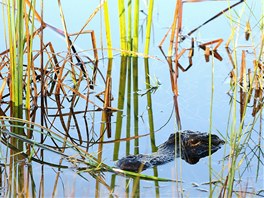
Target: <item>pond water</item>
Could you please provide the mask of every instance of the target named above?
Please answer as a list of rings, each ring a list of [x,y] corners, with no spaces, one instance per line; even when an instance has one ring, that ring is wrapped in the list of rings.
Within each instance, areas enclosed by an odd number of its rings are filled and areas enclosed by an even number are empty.
[[[228,159],[230,148],[230,136],[229,131],[231,127],[229,122],[231,97],[227,94],[230,90],[230,74],[232,67],[224,46],[230,35],[232,30],[228,12],[198,30],[193,36],[196,40],[193,61],[193,65],[188,71],[179,73],[178,84],[179,95],[178,100],[182,129],[205,132],[211,131],[226,140],[226,144],[209,158],[204,158],[194,165],[189,164],[179,158],[170,163],[143,171],[142,174],[173,180],[165,182],[141,179],[105,171],[102,175],[89,173],[79,169],[83,164],[71,163],[64,159],[62,163],[72,167],[68,169],[60,169],[32,162],[36,192],[43,190],[45,197],[50,197],[55,190],[55,197],[129,197],[134,195],[144,197],[208,197],[210,192],[210,174],[215,182],[213,186],[213,197],[218,196],[228,173],[229,164]],[[112,138],[107,138],[106,133],[103,140],[109,143],[102,144],[102,162],[115,168],[114,151],[114,143],[117,124],[122,118],[121,138],[125,138],[127,130],[127,107],[128,95],[131,95],[131,122],[129,126],[131,137],[135,136],[134,131],[138,130],[139,136],[150,133],[149,108],[153,113],[153,119],[156,147],[167,140],[170,134],[176,132],[178,128],[175,117],[173,96],[168,63],[157,46],[166,33],[173,20],[175,1],[169,1],[163,2],[157,1],[154,8],[152,36],[150,54],[153,57],[148,59],[150,84],[158,89],[151,91],[152,107],[148,107],[145,71],[145,62],[142,57],[138,57],[138,116],[138,129],[135,129],[134,108],[134,94],[132,84],[130,93],[125,92],[124,106],[121,117],[117,119],[117,112],[113,112],[111,119]],[[263,165],[263,154],[259,156],[253,152],[263,123],[261,114],[257,120],[248,147],[245,151],[246,155],[241,155],[238,159],[241,163],[235,177],[236,181],[234,187],[237,192],[234,196],[250,197],[255,196],[259,192],[258,196],[264,196]],[[81,98],[74,107],[74,112],[81,112],[75,115],[77,121],[71,120],[69,133],[72,138],[76,138],[78,143],[80,136],[76,131],[80,131],[84,147],[89,147],[88,152],[94,156],[98,156],[98,143],[87,145],[87,141],[95,142],[100,136],[102,111],[92,111],[98,108],[89,103],[89,112],[85,114],[86,101]],[[239,1],[218,2],[206,1],[197,3],[184,3],[183,12],[183,36],[231,4]],[[86,2],[82,1],[68,2],[64,1],[62,4],[68,31],[72,33],[79,31],[101,1]],[[253,40],[258,43],[263,32],[260,22],[261,16],[263,22],[263,3],[252,0],[235,8],[238,15],[243,13],[240,21],[242,29],[247,20],[251,21],[253,29],[252,34]],[[127,78],[120,79],[120,71],[121,59],[119,51],[114,51],[115,56],[112,63],[112,93],[113,99],[111,107],[118,108],[118,95],[120,91],[120,84],[127,85]],[[44,21],[62,30],[60,12],[56,1],[44,2]],[[204,58],[204,51],[197,45],[220,38],[224,40],[217,52],[223,57],[223,61],[210,58],[210,62],[206,62]],[[66,46],[64,38],[47,28],[44,35],[45,42],[51,42],[56,52],[60,52],[61,60],[65,57]],[[97,46],[105,46],[104,34],[101,14],[99,11],[85,29],[95,31]],[[240,34],[235,40],[240,49],[237,60],[241,61],[241,55],[242,45],[247,51],[247,65],[250,69],[255,56],[251,54],[254,41],[246,42],[244,38],[243,29]],[[113,11],[109,17],[117,19],[111,22],[111,27],[113,38],[113,47],[119,49],[119,30],[117,5],[109,1],[109,10]],[[46,100],[49,108],[47,120],[54,120],[54,126],[59,130],[55,133],[64,133],[60,118],[53,119],[58,110],[54,94]],[[85,56],[92,57],[91,44],[89,36],[80,36],[75,44],[81,57],[85,60]],[[89,97],[89,101],[93,101],[99,106],[104,105],[95,95],[105,90],[104,79],[97,74],[96,84]],[[134,154],[134,139],[132,139],[128,150],[126,141],[121,141],[117,155],[119,159],[129,154]],[[106,75],[109,62],[106,51],[99,51],[99,58],[98,67],[102,76]],[[139,153],[152,153],[150,135],[139,138]],[[45,161],[59,164],[62,157],[45,149]],[[144,0],[141,5],[140,23],[144,26],[142,35],[145,35],[145,16],[143,12],[148,13]],[[66,115],[70,112],[71,101],[66,101],[61,93],[62,112]],[[253,108],[249,108],[246,115],[245,128],[250,128],[253,118],[251,114]],[[83,79],[79,91],[87,97],[87,84]],[[191,37],[180,44],[181,49],[190,47]],[[185,68],[188,64],[188,55],[183,55],[180,61]],[[68,86],[75,86],[68,74],[64,83],[69,82]],[[140,38],[139,52],[144,50],[144,41]],[[68,149],[67,154],[73,156],[78,155],[74,150]],[[86,64],[88,72],[91,76],[92,70],[90,64]],[[163,49],[168,50],[169,40],[163,44]],[[261,138],[259,147],[263,150],[263,132]],[[256,53],[260,52],[260,44],[256,44]],[[68,122],[67,115],[63,116],[64,122]],[[37,116],[36,123],[40,123],[40,116]],[[46,144],[52,144],[52,140],[47,140]],[[45,188],[40,185],[43,180]],[[1,51],[5,50],[4,46],[1,46]],[[236,126],[238,129],[239,123],[237,120]],[[3,30],[0,34],[3,39]],[[238,17],[233,19],[238,22]],[[36,48],[38,43],[33,43]],[[239,120],[239,112],[236,117]],[[50,130],[56,130],[53,126]],[[5,108],[3,103],[1,108]]]

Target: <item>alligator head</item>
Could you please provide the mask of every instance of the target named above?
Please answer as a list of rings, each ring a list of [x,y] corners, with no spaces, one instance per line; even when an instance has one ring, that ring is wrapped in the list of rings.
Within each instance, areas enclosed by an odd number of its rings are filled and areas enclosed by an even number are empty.
[[[161,145],[167,145],[174,146],[177,150],[178,157],[180,157],[187,162],[191,164],[196,164],[200,159],[205,157],[209,155],[209,150],[211,150],[211,154],[212,154],[222,147],[221,146],[225,143],[225,142],[216,135],[212,134],[196,132],[189,131],[186,131],[182,132],[178,132],[170,135],[169,139],[164,143]],[[211,135],[211,144],[209,144],[210,138]],[[181,144],[178,143],[180,142]]]

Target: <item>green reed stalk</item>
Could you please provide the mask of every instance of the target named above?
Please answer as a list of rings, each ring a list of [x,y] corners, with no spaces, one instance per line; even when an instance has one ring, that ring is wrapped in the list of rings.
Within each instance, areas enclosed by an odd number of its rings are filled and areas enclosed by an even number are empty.
[[[149,91],[147,93],[147,99],[148,113],[149,127],[150,133],[150,137],[152,152],[156,152],[157,149],[155,141],[154,126],[153,118],[152,103],[151,92]],[[150,85],[149,70],[149,63],[147,58],[144,59],[145,71],[146,90],[149,90],[151,89]]]
[[[138,52],[138,42],[139,26],[139,0],[135,0],[134,3],[134,25],[133,40],[133,44],[132,49],[134,52]]]
[[[160,193],[159,189],[160,189],[159,181],[154,181],[155,189],[156,197],[160,197]],[[158,177],[158,167],[153,167],[153,173],[154,177]]]
[[[126,131],[126,137],[128,138],[130,137],[131,119],[131,96],[132,92],[131,87],[131,68],[132,62],[131,57],[128,57],[127,64],[128,68],[127,66],[127,107]],[[131,50],[132,52],[132,4],[131,0],[129,0],[128,3],[128,50]],[[130,153],[130,141],[126,141],[126,155],[129,155]]]
[[[127,46],[126,31],[126,26],[125,9],[124,0],[118,0],[118,8],[119,18],[120,34],[120,42],[121,50],[125,50],[121,52],[122,55],[126,55],[127,53],[125,52],[123,52],[127,50]]]
[[[22,118],[23,112],[22,113],[23,97],[23,63],[24,39],[24,31],[23,8],[24,2],[25,1],[21,0],[17,2],[17,10],[15,10],[15,5],[12,4],[11,1],[8,1],[8,32],[9,36],[10,54],[10,66],[11,82],[10,80],[11,86],[11,90],[12,114],[13,117]],[[13,8],[10,11],[10,5]]]
[[[137,177],[133,179],[133,187],[130,197],[140,197],[140,177]]]
[[[139,123],[138,114],[139,110],[138,109],[138,85],[138,58],[135,54],[132,60],[132,64],[133,84],[133,96],[134,116],[134,135],[137,136],[138,134],[138,121]],[[134,21],[133,40],[132,49],[134,52],[138,52],[138,44],[139,24],[139,0],[135,0],[134,3]],[[137,139],[135,139],[134,144],[134,154],[138,154],[139,152],[139,147],[138,149],[139,144],[139,140]]]
[[[138,57],[133,57],[132,61],[133,69],[133,97],[134,115],[134,135],[137,136],[138,136],[139,124],[139,119],[138,115],[139,115],[138,92]],[[137,137],[134,142],[134,154],[138,154],[139,152],[139,141]]]
[[[138,57],[134,56],[132,60],[133,68],[133,95],[134,113],[134,135],[137,136],[139,135],[139,116],[138,118],[139,112],[139,108],[138,89]],[[133,181],[133,188],[131,193],[131,197],[139,197],[140,193],[140,182],[139,177],[136,177]],[[139,140],[137,137],[134,142],[134,154],[139,154]]]
[[[102,143],[104,140],[104,134],[107,129],[107,124],[109,124],[105,122],[109,121],[107,119],[107,113],[105,108],[104,111],[103,110],[101,118],[100,135],[100,140],[101,144],[98,145],[98,162],[102,162],[103,150],[103,143]],[[108,64],[106,77],[107,81],[111,77],[112,67],[112,58],[108,59]],[[100,178],[98,179],[96,179],[96,197],[99,197],[100,187]],[[106,97],[108,93],[106,93],[107,87],[105,89],[104,100],[105,104],[107,100],[107,97]],[[106,107],[104,103],[104,108],[108,107],[107,106]],[[110,186],[113,186],[114,188],[114,183]],[[107,96],[110,97],[112,96]],[[107,86],[107,83],[106,84]]]
[[[108,6],[108,1],[105,1],[103,6],[104,12],[104,19],[105,23],[106,35],[107,46],[108,58],[113,58],[112,45],[111,35],[110,20]]]
[[[11,116],[18,118],[23,118],[23,108],[22,110],[23,102],[23,66],[24,40],[24,17],[23,19],[24,11],[24,0],[14,1],[9,0],[7,3],[8,15],[8,33],[9,37],[10,57],[10,88],[11,110]],[[11,176],[12,179],[10,180],[13,190],[10,192],[16,192],[23,193],[24,189],[24,169],[22,165],[17,164],[17,160],[21,160],[23,156],[17,155],[11,149],[10,166],[10,174],[12,173],[13,177]],[[19,149],[23,150],[23,142],[16,139],[12,137],[11,143]],[[14,133],[23,135],[23,128],[15,127],[11,129]],[[15,123],[16,126],[19,123]]]
[[[145,43],[144,54],[146,57],[149,53],[150,39],[151,32],[152,20],[153,10],[154,4],[154,0],[150,0],[149,3],[148,13],[147,20],[147,25],[146,32]]]
[[[117,175],[116,174],[112,174],[111,178],[111,182],[110,187],[112,191],[114,191],[116,184],[115,182],[116,180]],[[109,196],[110,198],[114,198],[114,197],[111,193]]]
[[[107,117],[108,116],[106,110],[106,109],[103,111],[102,112],[101,120],[100,131],[100,142],[103,142],[104,140],[104,134],[107,129],[106,126],[107,122],[106,124],[107,120],[108,122]],[[108,59],[108,65],[107,69],[106,80],[110,78],[111,77],[112,67],[112,59]],[[98,145],[98,161],[100,161],[101,163],[103,152],[102,154],[103,150],[103,145],[102,143]],[[107,96],[106,98],[107,94],[109,94],[105,92],[104,96],[106,96],[104,97],[104,101],[106,104]],[[104,103],[104,108],[108,108],[107,107],[107,105],[106,107]],[[107,87],[105,87],[105,91],[106,91]]]
[[[234,93],[232,103],[233,103],[232,107],[233,107],[231,114],[232,114],[231,121],[230,140],[230,152],[229,163],[230,169],[229,167],[228,184],[228,197],[232,197],[233,186],[235,173],[235,166],[236,162],[234,154],[235,153],[236,143],[236,123],[237,115],[236,117],[237,107],[236,103],[237,95],[237,84],[234,88]],[[238,72],[237,65],[235,62],[236,65],[235,66],[236,76],[238,76]],[[235,61],[236,59],[236,51],[235,49],[234,53]]]
[[[129,0],[128,3],[128,24],[127,31],[128,29],[127,34],[127,41],[128,39],[127,48],[128,50],[132,50],[132,4],[131,0]]]
[[[227,186],[228,192],[227,197],[232,197],[234,182],[235,175],[237,167],[236,165],[239,153],[240,153],[240,144],[242,133],[242,128],[238,130],[236,129],[237,121],[237,104],[236,102],[238,98],[237,93],[239,85],[237,84],[234,86],[232,104],[233,109],[232,110],[230,136],[230,145],[229,170]],[[235,50],[234,49],[233,54],[234,66],[235,76],[239,76],[238,68],[237,49],[237,42],[236,38],[233,37],[232,43]],[[233,20],[231,15],[230,18],[231,27],[236,27],[236,24],[233,24]],[[241,16],[239,16],[239,20],[241,20]],[[235,31],[238,32],[238,30]],[[238,35],[237,35],[235,36],[240,36]]]
[[[128,57],[127,80],[127,101],[126,124],[126,136],[128,139],[131,135],[130,130],[131,132],[131,97],[132,93],[131,86],[131,79],[132,71],[131,73],[132,67],[131,69],[132,63],[131,57]],[[126,141],[126,155],[128,156],[130,153],[130,141]],[[126,180],[126,186],[129,186],[130,180],[128,177]],[[127,187],[126,190],[126,194],[129,195],[129,187]],[[131,45],[129,49],[131,49],[132,46]],[[130,37],[129,35],[128,37]],[[131,43],[130,41],[129,43]]]
[[[118,109],[122,110],[124,107],[124,102],[126,79],[127,58],[126,56],[125,56],[121,56],[120,69],[119,89],[118,100]],[[117,114],[116,122],[115,139],[116,140],[120,139],[121,135],[122,123],[122,119],[123,111],[118,111]],[[119,151],[120,143],[118,140],[114,145],[114,147],[113,160],[117,160]]]
[[[152,151],[152,152],[156,152],[157,150],[155,139],[154,127],[154,123],[153,112],[152,103],[151,92],[149,91],[147,93],[147,98],[148,114],[149,128],[150,136],[150,140]],[[146,90],[149,90],[151,89],[150,84],[150,80],[149,73],[150,75],[149,68],[149,63],[148,58],[146,58],[144,59],[145,71]],[[155,188],[156,193],[156,197],[160,197],[159,186],[159,182],[157,181],[155,181],[154,184],[156,188]],[[154,176],[157,177],[158,177],[158,171],[157,167],[155,167],[153,168]]]
[[[26,95],[26,99],[25,103],[26,113],[26,118],[29,122],[30,120],[30,98],[31,86],[30,86],[32,77],[31,79],[32,73],[31,75],[32,61],[32,56],[33,36],[34,28],[35,14],[34,9],[35,11],[36,0],[33,0],[30,5],[28,16],[27,14],[25,18],[26,29],[26,33],[27,51],[27,74]],[[28,166],[27,169],[26,188],[25,186],[26,193],[26,197],[31,197],[35,198],[36,196],[36,189],[33,174],[33,170],[32,166]],[[32,136],[32,130],[27,129],[27,135],[30,139]],[[30,151],[30,145],[28,145],[28,154]],[[29,26],[29,22],[31,22],[31,29]],[[26,126],[29,128],[29,125]]]
[[[129,138],[131,134],[130,135],[131,123],[131,96],[132,92],[131,87],[131,74],[132,76],[131,68],[132,64],[131,57],[128,57],[128,62],[127,85],[127,110],[126,115],[127,113],[126,125],[126,137]],[[129,155],[130,153],[130,141],[126,141],[126,155]]]
[[[214,56],[212,53],[212,63],[211,80],[211,92],[210,109],[210,113],[209,130],[209,154],[208,158],[209,162],[209,173],[210,193],[209,197],[212,197],[213,190],[212,189],[212,167],[211,148],[212,144],[211,146],[212,141],[211,136],[212,132],[213,116],[213,109],[214,93]]]
[[[36,4],[36,0],[33,0],[31,3],[29,11],[29,13],[26,18],[26,32],[27,51],[28,49],[27,56],[27,64],[28,62],[27,69],[27,75],[26,94],[26,99],[25,103],[26,111],[26,119],[29,120],[30,120],[30,97],[31,87],[30,85],[31,81],[32,77],[31,79],[32,73],[31,75],[32,61],[32,53],[33,39],[35,16],[35,12],[34,12]],[[28,130],[27,134],[29,138],[30,137],[32,136],[31,130]],[[31,20],[31,28],[29,31],[29,23]],[[31,15],[32,12],[32,17]]]
[[[228,189],[228,193],[227,195],[228,197],[232,197],[234,183],[235,179],[236,171],[239,170],[239,167],[244,160],[245,156],[242,156],[242,159],[239,159],[242,153],[242,150],[247,144],[250,139],[253,130],[259,115],[261,118],[260,114],[254,116],[253,120],[250,124],[246,125],[248,126],[244,131],[244,122],[246,118],[246,115],[247,105],[244,106],[243,113],[238,128],[236,128],[237,122],[237,101],[238,99],[237,94],[240,87],[239,83],[238,82],[235,86],[233,91],[234,95],[232,102],[232,115],[231,120],[232,124],[231,126],[230,145],[229,170],[228,181],[227,185]],[[247,93],[252,93],[252,90],[257,77],[257,70],[258,66],[254,65],[254,74],[250,82],[249,81],[250,86],[248,89]],[[247,94],[245,99],[246,105],[249,100],[250,94]],[[235,67],[237,76],[238,74],[238,69],[236,64]],[[236,57],[236,49],[234,52]]]

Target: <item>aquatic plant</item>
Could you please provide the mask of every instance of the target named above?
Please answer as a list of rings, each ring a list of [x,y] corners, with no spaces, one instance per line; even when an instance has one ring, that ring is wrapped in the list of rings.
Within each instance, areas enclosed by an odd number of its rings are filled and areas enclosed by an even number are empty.
[[[72,28],[69,24],[68,12],[63,7],[65,2],[57,1],[57,11],[60,16],[61,28],[50,24],[44,18],[46,10],[44,1],[9,0],[2,2],[3,30],[5,35],[6,49],[0,53],[0,113],[1,157],[3,184],[8,190],[4,192],[4,196],[45,196],[45,167],[52,168],[56,171],[54,185],[51,195],[55,197],[60,188],[60,180],[64,170],[73,169],[85,182],[91,178],[95,180],[95,196],[100,196],[100,186],[104,187],[110,196],[117,194],[116,177],[126,176],[125,192],[133,196],[140,196],[141,181],[145,179],[154,181],[156,196],[160,196],[159,181],[172,182],[178,196],[185,196],[182,182],[184,174],[180,171],[176,179],[158,177],[159,168],[154,168],[152,176],[120,170],[114,167],[114,163],[121,155],[138,154],[144,151],[141,142],[146,135],[152,152],[156,152],[157,132],[169,122],[175,122],[175,128],[170,130],[180,130],[187,126],[182,123],[182,105],[179,101],[181,89],[180,74],[187,76],[198,60],[210,64],[211,86],[208,132],[213,133],[214,111],[217,91],[215,87],[215,63],[224,60],[230,64],[230,108],[227,120],[226,133],[219,131],[226,143],[225,151],[222,161],[222,172],[216,173],[213,169],[212,157],[208,156],[209,196],[231,197],[235,195],[242,195],[237,192],[235,177],[243,178],[243,174],[252,163],[253,159],[257,159],[255,180],[259,179],[263,162],[263,136],[262,132],[263,114],[263,56],[264,36],[263,31],[264,23],[263,9],[255,11],[255,3],[263,7],[263,3],[255,2],[251,4],[243,0],[220,1],[227,6],[186,33],[184,29],[184,25],[185,4],[193,6],[200,2],[209,3],[205,0],[180,0],[173,2],[174,10],[173,17],[167,31],[161,41],[159,46],[163,59],[153,52],[151,46],[153,23],[153,17],[157,11],[153,0],[143,2],[138,0],[118,1],[113,10],[112,1],[102,1],[97,5],[88,8],[90,12],[85,22],[77,22],[81,29],[71,33]],[[155,61],[168,67],[173,105],[172,114],[167,113],[169,119],[165,124],[157,122],[157,116],[153,111],[156,107],[152,101],[164,86],[158,81],[159,76],[152,81],[152,65]],[[220,17],[227,19],[230,25],[230,37],[209,39],[198,37],[195,33],[213,23]],[[33,173],[36,167],[41,170],[41,177]],[[104,174],[113,173],[110,182]],[[97,29],[92,29],[93,22],[101,26]],[[113,145],[113,152],[108,152],[109,144]],[[51,39],[46,36],[50,30],[53,34]],[[176,170],[181,170],[181,164],[176,163]],[[147,133],[142,131],[142,122]],[[119,41],[115,39],[119,30]],[[139,38],[140,32],[146,37]],[[120,64],[115,64],[120,56]],[[78,45],[83,44],[85,51]],[[125,151],[121,148],[125,144]],[[63,42],[56,38],[62,38]],[[261,13],[259,18],[257,12]],[[225,43],[225,48],[221,47]],[[216,178],[219,182],[215,183]]]

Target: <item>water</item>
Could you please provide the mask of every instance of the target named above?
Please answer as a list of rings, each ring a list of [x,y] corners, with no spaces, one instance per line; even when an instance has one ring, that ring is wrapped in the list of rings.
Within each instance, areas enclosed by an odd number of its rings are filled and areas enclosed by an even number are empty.
[[[226,94],[230,89],[229,76],[232,66],[223,47],[231,32],[227,16],[222,16],[202,28],[193,35],[196,39],[193,66],[186,72],[180,72],[178,80],[179,90],[179,95],[178,99],[182,128],[197,131],[210,131],[210,119],[212,119],[212,133],[226,137],[230,107],[229,102],[231,97]],[[154,86],[157,78],[161,84],[155,92],[151,94],[152,100],[152,107],[154,118],[155,141],[157,146],[168,139],[169,135],[177,130],[173,105],[173,97],[168,66],[157,46],[167,31],[172,22],[175,1],[167,1],[165,2],[155,2],[153,27],[154,31],[150,54],[158,59],[149,58],[151,82]],[[141,179],[137,188],[136,195],[143,197],[205,197],[209,196],[209,158],[203,158],[196,165],[191,165],[180,159],[158,167],[157,170],[149,169],[142,173],[148,175],[155,175],[162,178],[167,178],[179,182],[160,182],[148,181]],[[43,172],[44,176],[45,196],[51,196],[53,191],[57,172],[60,172],[56,193],[56,197],[92,197],[96,196],[107,197],[111,194],[118,197],[131,196],[136,179],[109,172],[103,172],[103,181],[97,185],[98,175],[93,176],[84,172],[80,172],[64,159],[63,165],[68,165],[72,168],[59,170],[45,165]],[[257,162],[263,159],[257,160],[255,156],[251,159],[252,153],[247,149],[248,154],[237,172],[234,189],[239,191],[256,192],[264,189],[263,176],[263,165],[257,170]],[[184,3],[183,24],[183,35],[187,33],[227,6],[227,2],[204,2],[200,3]],[[98,2],[88,2],[78,1],[73,4],[68,2],[63,2],[63,9],[69,32],[78,32],[96,7]],[[80,132],[83,140],[98,140],[100,132],[101,112],[89,111],[85,118],[83,113],[76,115]],[[228,142],[223,148],[212,155],[212,180],[224,182],[227,174],[228,160],[223,160],[229,153],[230,146]],[[204,59],[204,51],[198,48],[199,43],[207,41],[223,38],[224,42],[218,51],[223,58],[222,62],[215,59],[207,64]],[[139,96],[139,135],[149,133],[148,107],[146,96]],[[248,14],[248,9],[244,7],[246,11],[240,23],[244,24],[250,18],[254,27],[252,37],[259,43],[259,31],[257,23],[262,14],[255,1],[248,1],[249,7],[255,10],[254,15]],[[45,21],[60,29],[63,29],[56,1],[45,2]],[[115,51],[116,56],[113,61],[112,80],[113,78],[112,92],[113,96],[112,107],[116,108],[118,103],[120,59],[119,51]],[[44,40],[52,42],[56,52],[66,51],[66,45],[64,39],[49,29],[46,28]],[[85,29],[94,30],[97,40],[97,47],[101,46],[101,41],[105,47],[105,40],[99,40],[105,33],[101,29],[100,13],[98,13]],[[114,148],[113,143],[103,144],[102,162],[110,166],[115,166],[113,159]],[[139,58],[138,66],[139,70],[139,94],[144,94],[146,90],[144,71],[144,60]],[[96,88],[89,98],[99,106],[103,105],[94,95],[104,90],[105,86],[101,77],[97,77]],[[139,153],[151,153],[150,137],[146,136],[139,139]],[[41,189],[40,182],[42,166],[38,163],[32,163],[37,192]],[[89,35],[82,36],[76,42],[79,52],[83,49],[92,49]],[[111,23],[114,48],[119,48],[119,37],[118,20]],[[102,74],[106,74],[108,61],[105,57],[107,53],[99,51],[100,60],[98,65]],[[45,150],[45,160],[58,165],[61,157]],[[112,136],[109,140],[105,135],[104,141],[114,140],[116,125],[116,113],[112,115]],[[72,119],[69,134],[78,140],[77,126]],[[121,138],[125,138],[126,128],[126,107],[123,111],[123,121]],[[126,141],[120,143],[119,158],[126,156]],[[75,111],[83,111],[86,104],[84,100],[80,99],[74,109]],[[117,5],[109,3],[112,17],[117,19]],[[88,152],[96,156],[98,152],[98,143],[90,146]],[[69,113],[70,102],[62,102],[63,113]],[[188,64],[188,58],[186,53],[179,61],[185,68]],[[218,196],[222,185],[216,182],[213,196]],[[54,126],[63,133],[60,120],[56,117]],[[255,57],[248,52],[247,63],[249,68]],[[48,114],[51,121],[58,110],[50,109]],[[244,36],[242,32],[236,41],[245,45]],[[130,140],[130,154],[134,154],[134,140]],[[187,38],[181,47],[190,47],[190,38]],[[82,93],[86,96],[86,83],[82,82],[81,87]],[[87,55],[92,57],[92,52],[89,50],[79,54],[83,57]],[[69,75],[64,83],[73,86]],[[70,149],[66,149],[68,154],[75,156],[76,152]],[[134,121],[132,118],[130,129],[133,137]],[[48,100],[48,105],[56,107],[54,100]],[[168,40],[164,43],[163,48],[167,53]],[[144,24],[144,14],[140,14],[140,22]],[[255,132],[251,138],[255,140],[259,137]],[[213,107],[212,116],[210,116],[210,106],[211,102]],[[144,44],[140,44],[139,52],[142,52]],[[89,103],[89,110],[97,109]],[[212,86],[214,87],[213,100],[211,100]],[[93,70],[87,65],[89,75]],[[254,127],[259,132],[259,122]],[[259,172],[259,179],[255,180],[257,171]],[[142,2],[142,9],[147,12],[146,8]],[[238,6],[237,11],[241,12],[242,6]],[[253,118],[248,114],[248,123]],[[52,140],[48,140],[46,144],[52,144]],[[67,116],[64,116],[65,121],[67,124]],[[241,60],[240,53],[237,60]],[[84,165],[77,163],[77,167]],[[5,49],[1,45],[1,51]],[[251,48],[245,48],[252,52]],[[254,146],[253,141],[249,144]],[[2,30],[0,35],[4,35]],[[60,55],[65,56],[65,52]],[[33,45],[38,46],[37,42]]]

